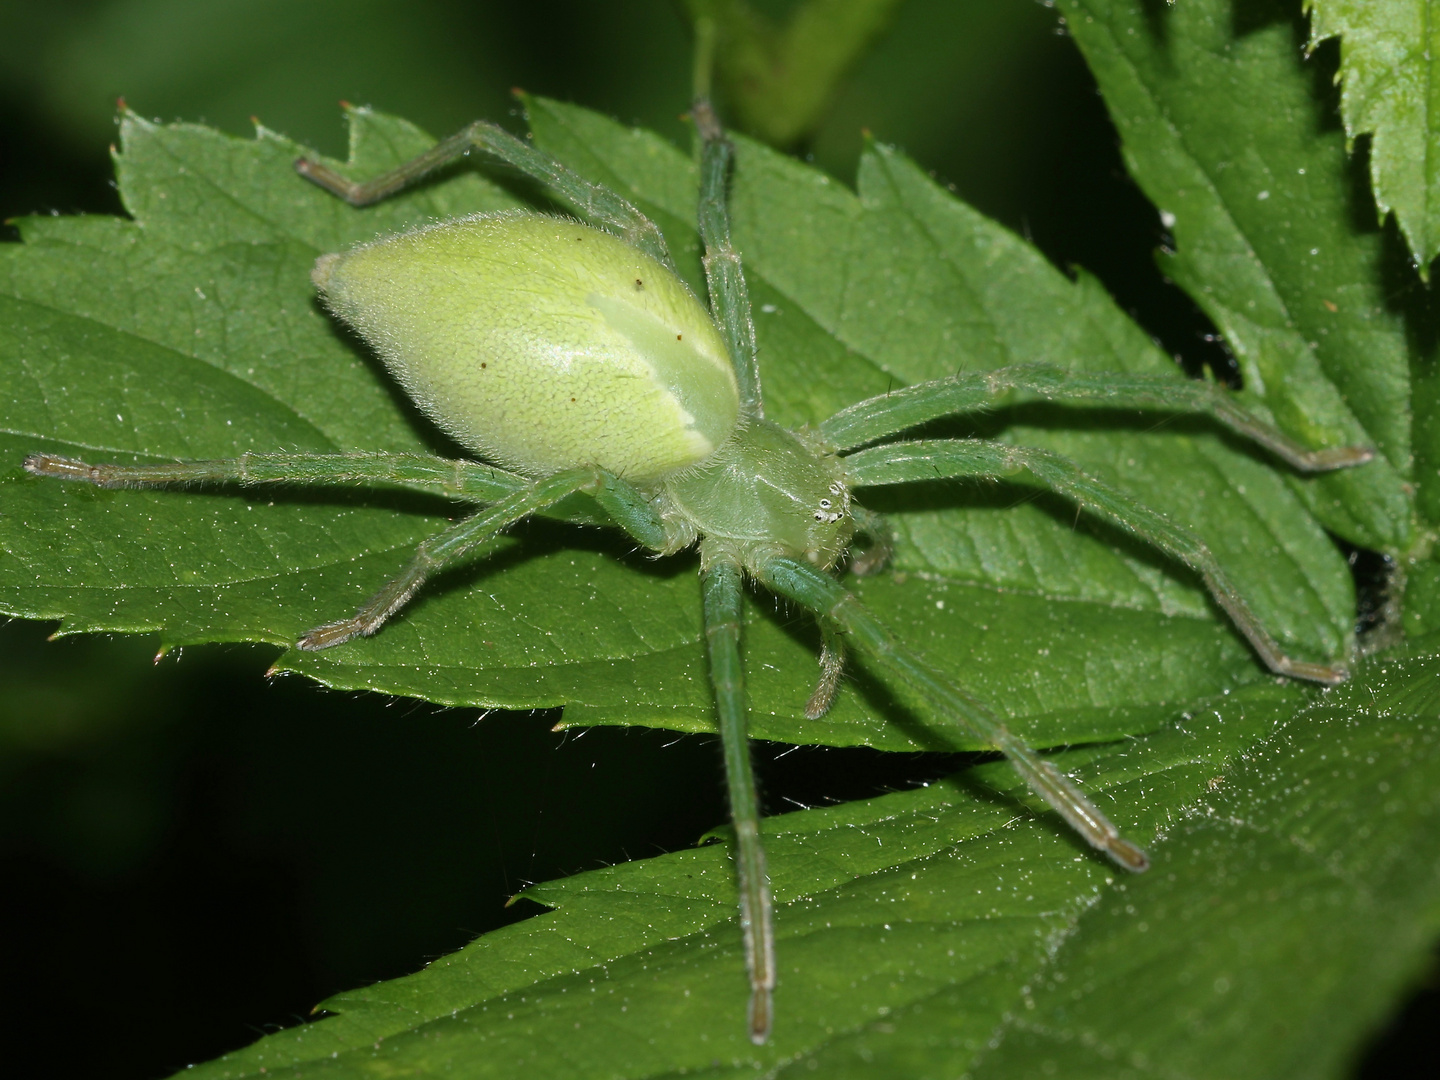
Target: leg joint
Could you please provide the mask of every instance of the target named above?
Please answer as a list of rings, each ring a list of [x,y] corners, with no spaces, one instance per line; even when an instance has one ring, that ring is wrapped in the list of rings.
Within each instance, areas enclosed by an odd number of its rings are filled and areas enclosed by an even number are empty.
[[[737,618],[725,618],[718,621],[708,622],[704,631],[707,640],[713,641],[722,633],[732,635],[738,638],[741,633],[741,621]]]

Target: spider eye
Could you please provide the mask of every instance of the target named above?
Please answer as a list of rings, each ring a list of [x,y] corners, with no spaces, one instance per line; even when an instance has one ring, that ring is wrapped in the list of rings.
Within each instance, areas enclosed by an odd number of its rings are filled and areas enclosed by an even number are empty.
[[[833,524],[843,517],[843,508],[838,511],[834,509],[835,504],[831,499],[822,497],[818,501],[818,508],[814,514],[814,520],[823,524]],[[834,485],[832,485],[832,494],[834,491]]]

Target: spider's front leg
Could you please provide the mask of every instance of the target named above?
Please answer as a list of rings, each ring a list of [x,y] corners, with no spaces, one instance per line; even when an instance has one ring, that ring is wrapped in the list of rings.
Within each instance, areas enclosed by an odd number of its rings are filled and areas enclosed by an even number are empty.
[[[1310,450],[1242,406],[1228,389],[1213,383],[1170,376],[1071,371],[1047,365],[1027,364],[966,373],[916,384],[848,406],[820,424],[820,435],[837,451],[852,450],[944,417],[968,414],[1020,400],[1038,400],[1100,407],[1209,415],[1224,426],[1272,452],[1298,471],[1309,473],[1352,467],[1370,461],[1375,452],[1370,447],[1352,446]]]
[[[1278,674],[1334,686],[1349,677],[1345,666],[1302,661],[1290,657],[1256,617],[1243,596],[1201,538],[1170,521],[1156,511],[1089,476],[1069,460],[1045,451],[977,439],[916,441],[885,444],[857,452],[843,459],[851,484],[860,487],[961,477],[1004,480],[1034,485],[1059,493],[1188,565],[1200,575],[1210,593],[1270,669]]]
[[[1076,785],[1009,731],[987,706],[952,685],[912,653],[842,585],[824,572],[795,559],[775,558],[755,570],[757,578],[770,589],[801,604],[824,622],[840,628],[881,671],[895,678],[924,704],[926,715],[941,728],[948,727],[966,736],[977,736],[1003,753],[1030,788],[1056,810],[1085,840],[1128,871],[1143,872],[1150,864],[1144,851],[1123,837],[1110,821]]]
[[[750,754],[744,673],[740,650],[743,575],[740,563],[727,552],[707,544],[702,547],[704,636],[724,758],[729,801],[736,842],[736,861],[742,933],[750,984],[749,1029],[751,1040],[758,1045],[767,1040],[772,1024],[776,968],[772,902],[761,836],[758,796]]]

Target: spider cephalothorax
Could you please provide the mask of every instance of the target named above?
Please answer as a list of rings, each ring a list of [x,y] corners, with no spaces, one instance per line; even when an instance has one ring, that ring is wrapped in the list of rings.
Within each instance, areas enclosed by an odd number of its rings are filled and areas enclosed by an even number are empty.
[[[1016,366],[917,384],[849,406],[809,431],[792,432],[764,417],[746,284],[730,241],[724,189],[732,149],[703,101],[694,110],[702,139],[700,221],[710,299],[709,313],[676,275],[659,229],[620,196],[583,178],[495,126],[479,122],[390,173],[359,185],[310,160],[297,163],[302,174],[358,206],[381,199],[456,157],[481,148],[554,187],[593,224],[519,211],[445,221],[320,258],[312,276],[328,307],[375,348],[404,389],[441,428],[489,464],[411,454],[252,454],[236,459],[141,466],[95,465],[43,453],[26,459],[30,473],[115,487],[194,482],[336,483],[370,481],[424,488],[481,508],[423,543],[408,564],[353,616],[306,631],[297,647],[317,650],[378,630],[439,567],[465,556],[508,526],[576,495],[594,500],[596,512],[658,557],[699,545],[705,638],[728,781],[751,990],[750,1036],[762,1042],[770,1031],[775,968],[771,906],[746,737],[746,702],[740,649],[742,587],[746,577],[813,612],[822,630],[821,677],[805,713],[816,718],[830,706],[849,647],[918,707],[928,724],[978,737],[1006,755],[1024,779],[1088,841],[1129,870],[1144,870],[1148,861],[1067,778],[1008,731],[992,710],[940,676],[881,624],[832,573],[849,555],[855,572],[875,571],[885,560],[888,530],[851,493],[870,487],[958,477],[1021,479],[1064,495],[1193,568],[1266,664],[1279,674],[1332,683],[1345,679],[1344,668],[1287,657],[1199,538],[1051,453],[978,439],[905,440],[904,433],[940,417],[975,410],[1006,394],[1205,413],[1302,470],[1337,468],[1369,459],[1363,448],[1306,451],[1245,411],[1216,386],[1128,375],[1086,376],[1043,366]],[[857,534],[870,538],[864,551],[849,550]]]

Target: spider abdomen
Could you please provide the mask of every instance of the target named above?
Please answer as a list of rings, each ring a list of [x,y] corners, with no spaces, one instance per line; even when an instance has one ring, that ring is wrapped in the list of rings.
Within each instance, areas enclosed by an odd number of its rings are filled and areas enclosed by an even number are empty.
[[[582,465],[598,465],[642,485],[702,461],[729,437],[739,414],[738,388],[726,349],[708,313],[673,272],[609,233],[579,223],[526,211],[456,218],[318,259],[312,276],[330,308],[371,344],[412,398],[454,439],[486,457],[535,477]]]

